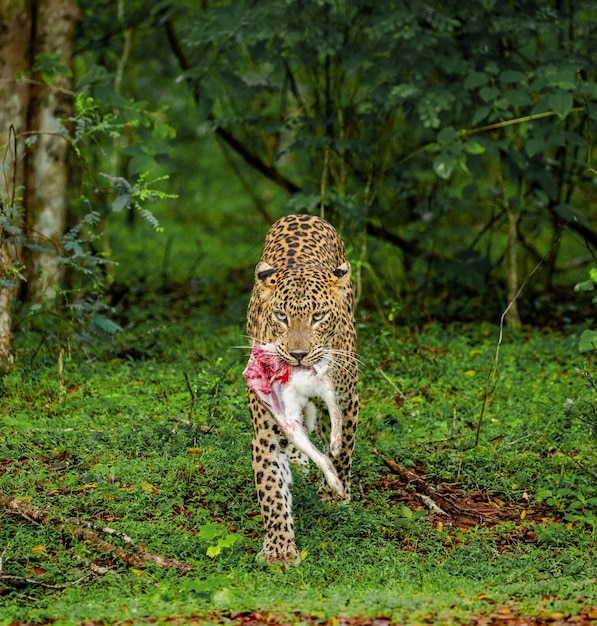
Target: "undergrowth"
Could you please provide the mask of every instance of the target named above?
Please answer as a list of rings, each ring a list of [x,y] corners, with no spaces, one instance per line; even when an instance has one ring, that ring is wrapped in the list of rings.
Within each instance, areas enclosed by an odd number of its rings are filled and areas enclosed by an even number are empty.
[[[592,425],[570,410],[571,403],[589,402],[574,336],[529,329],[506,335],[478,446],[474,446],[483,390],[497,340],[496,327],[476,324],[428,325],[410,329],[382,322],[365,313],[359,315],[362,410],[355,456],[353,502],[332,508],[317,499],[317,471],[295,472],[294,500],[297,540],[304,559],[300,566],[286,571],[255,561],[263,538],[250,461],[251,429],[241,372],[248,357],[240,319],[215,318],[191,300],[154,295],[150,307],[139,304],[111,342],[67,355],[59,377],[56,353],[30,335],[20,335],[19,366],[3,380],[0,401],[3,437],[0,442],[1,492],[67,519],[119,531],[107,540],[126,549],[125,535],[146,550],[193,566],[187,575],[152,564],[137,568],[77,537],[64,524],[36,523],[5,509],[1,514],[0,624],[138,621],[176,616],[220,616],[255,611],[322,619],[340,616],[385,616],[406,623],[489,615],[502,605],[522,614],[574,614],[594,604],[597,555],[596,543],[597,493],[595,442]],[[469,526],[435,515],[410,485],[398,480],[383,459],[393,460],[460,502],[473,499],[487,509],[484,523]]]

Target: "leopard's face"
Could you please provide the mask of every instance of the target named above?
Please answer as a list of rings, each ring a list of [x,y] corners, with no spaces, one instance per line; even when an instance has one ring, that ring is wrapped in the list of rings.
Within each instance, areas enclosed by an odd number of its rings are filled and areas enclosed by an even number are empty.
[[[254,339],[259,343],[274,342],[281,358],[289,364],[311,366],[323,359],[333,363],[334,350],[346,343],[346,332],[352,313],[352,287],[350,281],[350,266],[346,262],[333,271],[309,268],[285,268],[278,270],[261,261],[255,270],[261,304],[260,317],[256,326],[258,333]]]

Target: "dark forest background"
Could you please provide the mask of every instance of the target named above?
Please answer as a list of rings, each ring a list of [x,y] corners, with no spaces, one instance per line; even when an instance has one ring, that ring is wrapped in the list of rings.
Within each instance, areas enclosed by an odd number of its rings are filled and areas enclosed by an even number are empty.
[[[376,309],[385,319],[496,319],[511,301],[507,323],[559,324],[586,314],[584,301],[572,288],[588,278],[596,250],[596,174],[593,156],[597,117],[597,10],[591,1],[374,2],[370,0],[303,2],[239,2],[48,0],[6,10],[4,76],[9,72],[16,39],[9,34],[26,20],[38,35],[22,42],[21,66],[1,83],[7,94],[28,90],[20,125],[4,109],[4,177],[2,219],[4,333],[7,311],[20,320],[30,314],[25,302],[53,313],[61,307],[111,328],[107,306],[134,300],[135,294],[187,285],[219,314],[228,307],[240,318],[264,234],[276,218],[291,211],[321,214],[337,227],[347,243],[361,307]],[[63,185],[54,185],[61,202],[45,198],[43,216],[33,196],[36,186],[48,194],[39,154],[62,166]],[[514,298],[532,271],[536,270],[522,297]],[[53,116],[54,128],[42,127]]]

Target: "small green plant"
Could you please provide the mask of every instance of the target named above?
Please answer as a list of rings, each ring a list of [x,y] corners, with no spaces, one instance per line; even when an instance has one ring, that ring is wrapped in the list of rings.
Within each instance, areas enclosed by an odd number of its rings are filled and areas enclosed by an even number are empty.
[[[63,63],[62,54],[60,53],[41,52],[36,55],[35,62],[32,68],[32,72],[39,72],[44,82],[48,85],[52,83],[57,75],[72,76],[72,69]]]
[[[579,352],[593,352],[597,347],[597,330],[591,329],[585,329],[581,335],[579,342]],[[597,284],[597,267],[592,267],[589,272],[589,278],[575,285],[575,292],[590,292],[594,291]],[[592,303],[597,304],[597,295],[593,297]]]
[[[586,393],[575,399],[566,399],[565,408],[566,413],[586,424],[589,428],[593,440],[597,443],[597,379],[589,362],[585,367],[578,368],[578,372],[584,377]]]
[[[216,594],[226,593],[230,586],[230,582],[225,576],[217,574],[206,578],[186,578],[180,585],[180,589],[183,593],[192,595],[205,600],[212,600]]]
[[[162,232],[163,230],[152,212],[142,207],[148,202],[154,202],[158,200],[173,199],[177,197],[176,194],[170,194],[156,189],[150,188],[150,185],[166,180],[170,177],[165,175],[148,180],[150,172],[144,172],[138,176],[136,184],[132,185],[129,181],[121,177],[116,177],[100,172],[100,175],[108,179],[114,187],[116,196],[112,204],[112,211],[119,212],[128,208],[135,208],[148,224],[158,232]]]
[[[18,309],[14,324],[20,332],[32,333],[40,338],[39,347],[45,346],[53,353],[57,352],[60,364],[59,369],[62,373],[63,355],[77,348],[86,350],[98,342],[110,341],[122,328],[111,319],[113,313],[103,300],[106,283],[106,268],[112,262],[96,251],[95,244],[101,235],[98,231],[100,216],[97,211],[89,210],[78,223],[65,234],[60,245],[49,251],[56,255],[68,278],[66,283],[53,286],[50,293],[46,293],[41,302],[31,303],[22,303]],[[24,247],[32,247],[30,243],[24,242]],[[82,204],[87,204],[84,198]]]
[[[199,532],[199,537],[210,542],[210,544],[206,551],[206,555],[212,559],[217,557],[222,553],[224,549],[231,548],[241,540],[242,536],[233,532],[229,532],[227,528],[221,524],[215,523],[210,523],[202,526]]]

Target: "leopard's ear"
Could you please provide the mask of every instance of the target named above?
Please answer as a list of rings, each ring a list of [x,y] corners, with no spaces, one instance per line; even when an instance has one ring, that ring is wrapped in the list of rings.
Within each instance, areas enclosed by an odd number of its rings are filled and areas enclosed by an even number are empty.
[[[333,274],[336,278],[336,286],[340,288],[350,285],[351,271],[350,262],[346,261],[333,270]]]
[[[255,277],[256,281],[261,281],[265,285],[269,287],[273,287],[276,281],[274,275],[277,272],[274,268],[264,261],[260,261],[256,266],[255,271]]]

